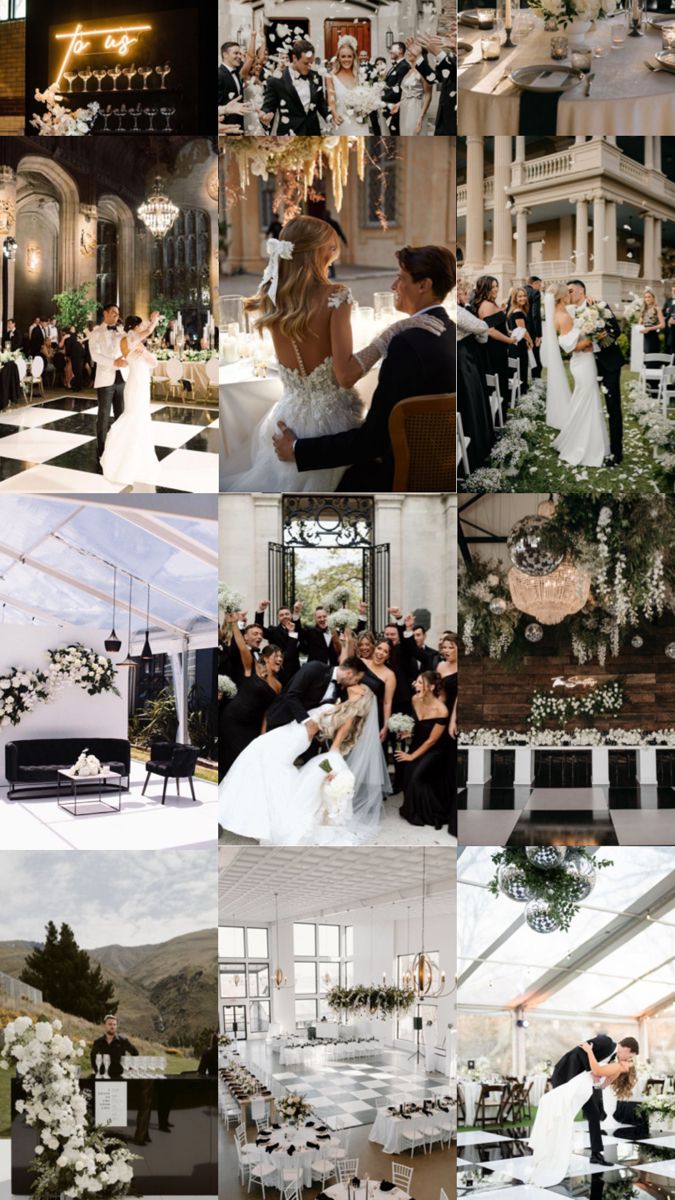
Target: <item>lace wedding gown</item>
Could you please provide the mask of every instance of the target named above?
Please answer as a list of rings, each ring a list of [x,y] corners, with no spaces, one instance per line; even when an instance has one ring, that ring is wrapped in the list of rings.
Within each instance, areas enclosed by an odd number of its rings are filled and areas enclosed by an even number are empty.
[[[593,1078],[590,1070],[573,1077],[564,1084],[544,1094],[539,1105],[529,1141],[533,1157],[525,1161],[528,1168],[527,1184],[542,1187],[552,1187],[560,1183],[569,1173],[573,1150],[575,1117],[584,1104],[590,1099],[593,1089]]]
[[[219,786],[220,824],[225,830],[272,845],[356,845],[374,841],[379,827],[383,794],[392,791],[380,740],[377,709],[372,693],[368,693],[363,704],[367,711],[360,735],[345,757],[337,751],[323,751],[297,769],[293,762],[308,749],[308,737],[304,725],[294,721],[258,737],[239,755]],[[318,765],[327,759],[336,773],[348,766],[355,779],[354,796],[340,823],[333,824],[322,792],[327,773]],[[309,715],[320,724],[335,711],[336,705],[324,704],[310,711]]]
[[[158,361],[132,333],[127,334],[129,374],[124,390],[124,409],[122,415],[114,421],[109,430],[101,459],[101,466],[104,477],[111,482],[127,486],[137,482],[150,484],[155,483],[159,464],[154,445],[150,407],[152,373]]]
[[[334,375],[332,356],[329,356],[307,375],[300,368],[278,367],[284,393],[252,433],[250,442],[237,448],[226,462],[220,488],[225,491],[306,492],[335,491],[346,467],[299,472],[294,463],[283,463],[276,456],[271,436],[278,431],[277,424],[281,419],[299,438],[335,434],[359,426],[364,419],[363,403],[357,391],[340,387]],[[343,290],[329,297],[328,306],[336,308],[345,301],[353,303],[350,292]],[[226,387],[224,404],[228,405]],[[241,468],[233,472],[233,465]]]
[[[360,122],[347,112],[347,107],[349,103],[349,95],[352,88],[344,84],[337,76],[333,76],[332,80],[335,90],[335,98],[337,115],[343,118],[342,123],[334,130],[341,136],[367,136],[371,132],[368,121]]]
[[[574,466],[600,467],[609,452],[609,440],[605,423],[595,355],[592,351],[575,352],[576,346],[582,335],[576,326],[566,334],[559,335],[558,342],[563,351],[572,352],[570,367],[575,385],[571,398],[566,420],[553,446],[563,460]]]

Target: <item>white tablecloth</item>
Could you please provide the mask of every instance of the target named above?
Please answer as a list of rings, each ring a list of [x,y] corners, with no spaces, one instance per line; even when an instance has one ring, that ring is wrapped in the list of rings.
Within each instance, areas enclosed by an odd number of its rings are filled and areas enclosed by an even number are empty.
[[[282,1190],[281,1173],[284,1169],[302,1167],[303,1187],[311,1187],[311,1165],[313,1160],[320,1156],[321,1152],[313,1147],[306,1148],[306,1140],[315,1141],[319,1146],[330,1145],[328,1141],[318,1142],[315,1129],[297,1128],[289,1125],[282,1125],[280,1129],[273,1129],[268,1144],[278,1144],[280,1148],[267,1155],[265,1145],[257,1146],[259,1161],[267,1163],[272,1162],[277,1168],[279,1172],[275,1185]],[[295,1148],[294,1154],[289,1155],[287,1149],[292,1144]]]
[[[410,1195],[400,1188],[395,1188],[390,1191],[382,1192],[380,1188],[380,1181],[370,1181],[368,1185],[368,1200],[411,1200]],[[347,1183],[339,1183],[325,1189],[325,1194],[332,1200],[348,1200]],[[357,1191],[352,1190],[353,1200],[366,1200],[366,1187],[364,1181]]]
[[[645,36],[638,39],[628,38],[618,50],[608,49],[604,58],[592,58],[592,70],[595,74],[589,98],[584,96],[584,84],[580,83],[561,96],[557,112],[557,135],[669,135],[675,126],[675,74],[666,71],[652,72],[644,65],[661,47],[661,34],[645,26]],[[459,134],[480,136],[519,134],[520,91],[510,83],[502,83],[495,95],[491,93],[498,80],[514,67],[546,63],[555,66],[550,57],[550,34],[544,31],[539,19],[536,28],[518,47],[502,52],[498,60],[482,61],[480,47],[481,31],[459,25],[459,39],[475,45],[462,62],[459,73]],[[569,35],[570,41],[592,43],[592,34]],[[571,66],[569,57],[562,65]]]
[[[204,396],[208,394],[209,383],[207,373],[207,361],[181,361],[182,371],[182,378],[190,383],[195,393]],[[168,361],[164,360],[159,362],[153,373],[153,382],[161,384],[168,382],[166,370]]]
[[[384,1153],[393,1154],[400,1154],[405,1148],[405,1144],[402,1139],[404,1133],[435,1124],[435,1118],[451,1118],[453,1113],[436,1110],[426,1113],[422,1112],[410,1114],[408,1120],[396,1114],[390,1114],[386,1108],[379,1108],[368,1140],[374,1142],[381,1143]]]
[[[458,1083],[459,1090],[464,1101],[465,1113],[465,1124],[468,1126],[474,1126],[475,1116],[482,1085],[479,1081],[460,1079]]]
[[[631,331],[630,356],[630,368],[631,372],[639,373],[643,367],[644,347],[644,335],[639,332],[639,326],[636,324],[631,324]]]

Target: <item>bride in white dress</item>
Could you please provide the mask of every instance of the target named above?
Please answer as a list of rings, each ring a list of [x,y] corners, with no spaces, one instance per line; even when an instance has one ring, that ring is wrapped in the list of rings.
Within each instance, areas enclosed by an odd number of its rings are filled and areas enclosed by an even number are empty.
[[[263,734],[248,745],[235,761],[219,786],[220,824],[226,830],[271,845],[354,845],[374,842],[378,830],[384,794],[392,792],[379,734],[377,703],[371,690],[361,683],[347,689],[347,700],[336,704],[325,703],[309,711],[309,715],[319,726],[320,733],[331,745],[298,769],[293,764],[309,747],[305,725],[295,721]],[[329,775],[319,764],[328,760],[334,775],[348,767],[354,777],[354,795],[341,812],[334,811],[323,790]]]
[[[326,78],[326,90],[327,100],[336,131],[342,136],[368,136],[371,132],[368,121],[360,122],[348,113],[350,91],[360,86],[357,52],[358,46],[355,38],[350,35],[345,35],[339,38],[337,50],[332,72]]]
[[[547,334],[547,422],[562,431],[552,444],[562,460],[574,466],[600,467],[609,452],[609,440],[605,423],[600,385],[592,341],[582,335],[580,328],[568,311],[568,292],[564,285],[558,284],[547,292],[545,303]],[[570,368],[575,383],[571,398],[559,349],[571,354]],[[557,341],[551,338],[551,328],[557,333]]]
[[[271,439],[281,421],[294,430],[298,438],[335,434],[359,426],[365,418],[364,403],[353,385],[383,357],[393,337],[403,330],[418,326],[436,333],[442,328],[435,318],[421,314],[393,323],[357,354],[353,352],[350,306],[353,302],[350,291],[329,281],[328,270],[339,254],[338,236],[328,222],[304,216],[292,219],[283,227],[281,240],[270,238],[266,244],[270,258],[257,294],[245,301],[246,312],[258,314],[256,329],[269,329],[278,361],[283,394],[259,424],[238,445],[229,445],[221,476],[221,490],[273,492],[334,491],[345,467],[299,472],[294,464],[277,459]],[[221,404],[228,408],[228,385],[222,389]]]
[[[107,436],[101,460],[101,470],[108,481],[126,486],[136,483],[154,484],[159,464],[154,446],[150,406],[152,373],[157,364],[157,358],[148,351],[144,344],[154,331],[161,315],[155,311],[145,324],[140,316],[131,316],[126,319],[120,346],[121,355],[128,360],[129,372],[124,391],[124,409],[122,415],[113,422]]]
[[[552,1187],[558,1184],[569,1174],[574,1144],[575,1119],[582,1106],[590,1099],[595,1082],[603,1081],[611,1086],[620,1100],[630,1096],[636,1081],[636,1074],[632,1059],[610,1063],[597,1061],[589,1043],[583,1043],[581,1047],[588,1055],[590,1069],[575,1076],[565,1083],[547,1092],[542,1096],[529,1140],[532,1157],[524,1161],[527,1168],[527,1184],[542,1187]]]

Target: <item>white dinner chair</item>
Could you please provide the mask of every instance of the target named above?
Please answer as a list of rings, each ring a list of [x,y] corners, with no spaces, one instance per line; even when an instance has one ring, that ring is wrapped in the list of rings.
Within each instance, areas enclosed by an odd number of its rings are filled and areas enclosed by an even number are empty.
[[[353,1177],[358,1176],[358,1172],[359,1158],[346,1158],[337,1162],[336,1166],[337,1182],[342,1183],[350,1182]]]
[[[411,1183],[414,1171],[414,1167],[403,1164],[394,1162],[392,1165],[392,1182],[394,1186],[402,1188],[406,1193],[410,1193],[411,1189]]]

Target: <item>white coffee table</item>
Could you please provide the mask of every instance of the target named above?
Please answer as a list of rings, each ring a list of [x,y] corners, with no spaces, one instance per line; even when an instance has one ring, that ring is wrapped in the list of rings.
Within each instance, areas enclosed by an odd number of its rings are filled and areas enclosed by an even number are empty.
[[[122,775],[116,771],[110,770],[94,775],[82,776],[74,773],[72,768],[58,770],[57,775],[57,805],[75,817],[84,813],[78,814],[78,788],[85,786],[98,785],[98,802],[102,807],[96,810],[98,814],[107,811],[114,812],[121,812],[122,787]],[[118,801],[117,806],[108,802],[104,797],[104,793],[110,794],[114,797],[116,791]],[[80,790],[79,797],[81,804],[87,801],[90,805],[91,799]],[[66,795],[71,798],[63,802],[61,796],[63,786],[67,789]],[[90,807],[86,815],[93,815]]]

